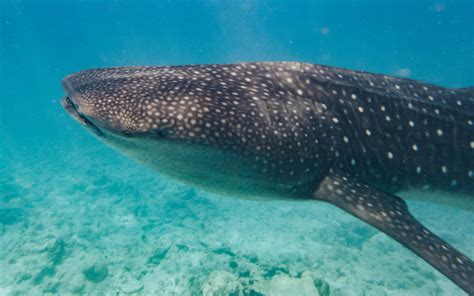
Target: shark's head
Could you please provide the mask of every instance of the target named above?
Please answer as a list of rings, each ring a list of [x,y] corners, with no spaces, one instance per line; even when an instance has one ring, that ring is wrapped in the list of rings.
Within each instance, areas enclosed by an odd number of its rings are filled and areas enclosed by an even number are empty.
[[[229,66],[149,67],[123,67],[83,71],[66,77],[62,83],[67,94],[61,103],[70,114],[90,131],[113,147],[161,172],[186,182],[216,191],[246,196],[255,196],[299,194],[300,189],[311,184],[318,175],[314,171],[321,171],[319,159],[324,153],[316,153],[313,148],[319,140],[320,148],[325,143],[324,133],[314,134],[318,120],[310,121],[314,111],[311,105],[289,101],[279,104],[280,97],[291,98],[284,85],[272,85],[273,78],[268,76],[271,71],[259,71],[250,65],[242,64]],[[295,96],[302,90],[295,90]]]

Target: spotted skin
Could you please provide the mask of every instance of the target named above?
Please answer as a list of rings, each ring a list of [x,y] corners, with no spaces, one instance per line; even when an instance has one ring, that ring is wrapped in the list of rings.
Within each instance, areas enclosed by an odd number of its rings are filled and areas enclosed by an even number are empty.
[[[206,65],[159,67],[124,67],[88,70],[65,77],[63,84],[67,94],[62,103],[68,112],[94,134],[117,149],[165,174],[193,185],[243,198],[252,197],[304,199],[311,198],[330,202],[386,233],[416,253],[470,294],[474,293],[473,262],[425,228],[411,216],[404,201],[392,194],[402,190],[418,188],[462,193],[466,200],[472,200],[474,189],[474,89],[448,89],[411,80],[317,65],[291,62],[263,62],[222,65]]]
[[[337,128],[340,136],[336,138],[338,150],[336,154],[339,168],[349,172],[382,190],[393,192],[408,188],[440,189],[470,193],[474,192],[473,170],[474,166],[474,126],[472,122],[474,115],[474,89],[469,94],[467,90],[450,90],[430,85],[421,84],[414,81],[383,76],[379,77],[368,73],[347,74],[352,80],[350,87],[339,82],[332,83],[330,92],[340,90],[335,100],[330,100],[333,119],[337,119]]]
[[[318,199],[329,202],[350,213],[367,223],[379,229],[411,250],[447,276],[460,287],[471,295],[473,292],[474,264],[469,258],[441,239],[425,227],[412,216],[403,200],[393,195],[376,190],[356,180],[350,175],[336,171],[331,171],[321,184],[315,194]]]

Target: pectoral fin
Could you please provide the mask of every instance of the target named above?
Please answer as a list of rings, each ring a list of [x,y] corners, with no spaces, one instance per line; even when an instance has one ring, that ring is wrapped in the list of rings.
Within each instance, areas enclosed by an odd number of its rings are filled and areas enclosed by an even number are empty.
[[[430,231],[414,218],[410,213],[405,202],[396,196],[379,191],[359,182],[350,176],[343,173],[331,172],[319,186],[315,193],[315,198],[331,203],[348,212],[367,223],[379,229],[411,250],[441,272],[470,295],[474,295],[474,262]]]

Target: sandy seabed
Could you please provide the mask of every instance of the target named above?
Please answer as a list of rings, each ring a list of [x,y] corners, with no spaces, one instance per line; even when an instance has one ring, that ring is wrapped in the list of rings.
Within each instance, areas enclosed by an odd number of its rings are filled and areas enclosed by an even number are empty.
[[[425,262],[385,235],[331,205],[319,202],[272,201],[266,202],[240,200],[213,195],[176,183],[125,158],[105,147],[93,145],[53,152],[15,153],[6,150],[0,157],[5,165],[0,167],[0,295],[38,295],[47,293],[105,295],[355,295],[465,295],[462,291]],[[432,230],[472,258],[474,254],[474,220],[472,212],[410,200],[409,205],[413,213]]]

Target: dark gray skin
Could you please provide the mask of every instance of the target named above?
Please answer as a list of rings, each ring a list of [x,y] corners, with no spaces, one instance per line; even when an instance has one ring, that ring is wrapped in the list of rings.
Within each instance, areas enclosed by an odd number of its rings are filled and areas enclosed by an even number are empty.
[[[410,214],[404,201],[393,194],[411,189],[440,190],[457,194],[467,203],[474,201],[474,89],[449,89],[405,79],[310,64],[289,62],[163,67],[123,67],[83,71],[66,77],[63,82],[67,95],[62,102],[66,110],[96,136],[117,149],[165,174],[192,185],[208,190],[242,198],[267,198],[314,199],[332,203],[389,235],[424,259],[469,294],[474,294],[474,262],[425,228]]]

